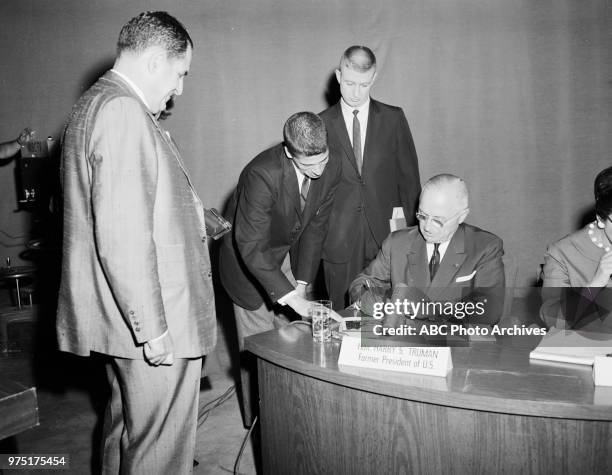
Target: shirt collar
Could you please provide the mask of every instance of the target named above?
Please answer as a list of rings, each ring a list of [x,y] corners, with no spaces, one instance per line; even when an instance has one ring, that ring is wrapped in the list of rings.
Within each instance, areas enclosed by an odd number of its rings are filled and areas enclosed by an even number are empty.
[[[298,168],[293,161],[292,159],[291,162],[295,171],[297,180],[298,182],[298,188],[301,193],[301,191],[302,183],[305,176]]]
[[[111,69],[112,73],[113,72],[123,79],[133,90],[136,94],[142,101],[150,112],[151,109],[148,104],[143,92],[142,91],[134,82],[125,75],[115,69]]]
[[[341,107],[344,114],[347,115],[345,114],[351,115],[353,111],[353,110],[357,109],[361,113],[362,113],[369,110],[370,100],[370,99],[369,95],[366,101],[366,102],[357,108],[352,107],[345,102],[341,97],[340,101]]]
[[[438,250],[442,260],[442,258],[446,252],[449,246],[451,241],[459,228],[449,237],[447,241],[440,243]],[[430,243],[426,242],[426,246],[428,254],[429,258],[433,252],[434,248],[434,243]]]

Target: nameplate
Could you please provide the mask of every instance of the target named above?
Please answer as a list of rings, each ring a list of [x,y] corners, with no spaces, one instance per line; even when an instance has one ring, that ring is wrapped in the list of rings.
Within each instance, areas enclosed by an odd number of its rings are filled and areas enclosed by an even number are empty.
[[[595,386],[612,386],[612,358],[605,356],[594,356],[593,373],[593,378]]]
[[[338,362],[338,366],[343,365],[420,374],[446,377],[452,366],[451,348],[447,347],[393,347],[371,346],[361,346],[361,337],[345,335],[342,340]]]

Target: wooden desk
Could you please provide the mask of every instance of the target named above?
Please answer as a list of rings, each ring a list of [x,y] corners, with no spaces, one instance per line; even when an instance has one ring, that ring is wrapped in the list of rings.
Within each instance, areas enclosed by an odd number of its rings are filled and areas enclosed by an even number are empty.
[[[455,473],[459,474],[490,473],[578,474],[612,473],[612,388],[594,388],[590,367],[529,361],[530,348],[511,346],[517,343],[474,343],[471,347],[452,348],[454,368],[447,378],[338,367],[339,342],[313,344],[308,327],[291,326],[246,338],[246,349],[258,356],[258,369],[264,474],[348,474]]]
[[[34,426],[38,425],[38,411],[36,391],[34,387],[27,387],[14,381],[0,377],[0,440],[16,434]]]

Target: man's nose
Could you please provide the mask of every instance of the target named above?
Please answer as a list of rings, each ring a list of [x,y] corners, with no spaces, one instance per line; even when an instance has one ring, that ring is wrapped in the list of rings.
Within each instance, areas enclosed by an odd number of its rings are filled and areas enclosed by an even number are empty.
[[[178,83],[178,85],[176,89],[174,90],[176,91],[175,95],[179,96],[182,94],[183,88],[183,81],[181,78]]]

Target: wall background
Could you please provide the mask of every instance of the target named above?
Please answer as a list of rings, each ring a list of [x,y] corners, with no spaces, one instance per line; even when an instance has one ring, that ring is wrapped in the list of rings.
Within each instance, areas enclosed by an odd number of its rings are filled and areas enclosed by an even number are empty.
[[[272,0],[134,1],[8,0],[0,1],[0,102],[1,106],[0,141],[15,137],[24,125],[36,128],[41,136],[58,135],[74,101],[97,77],[112,65],[118,31],[128,19],[143,10],[168,10],[186,25],[195,43],[194,58],[184,91],[164,125],[177,140],[203,201],[209,206],[222,207],[243,166],[260,151],[281,139],[282,122],[296,110],[323,111],[331,75],[343,50],[351,44],[367,44],[375,50],[379,61],[379,79],[372,92],[376,99],[403,107],[413,132],[423,179],[440,172],[454,172],[467,180],[471,193],[471,215],[468,220],[503,237],[507,254],[519,261],[522,281],[533,280],[547,244],[578,227],[593,204],[592,185],[596,173],[612,162],[612,5],[607,0],[437,0],[383,0],[376,5],[368,0]],[[14,161],[0,169],[0,257],[17,255],[27,237],[13,239],[5,234],[28,236],[30,218],[27,212],[15,213]]]

